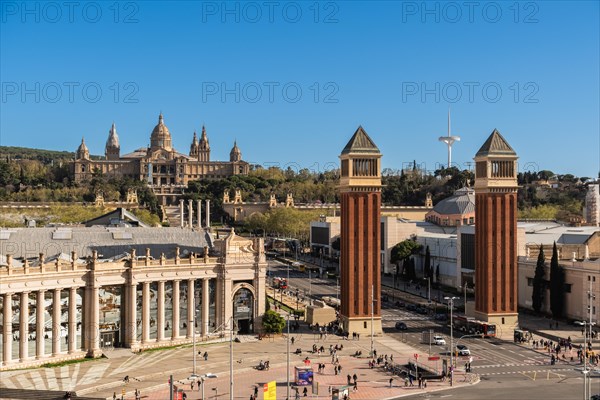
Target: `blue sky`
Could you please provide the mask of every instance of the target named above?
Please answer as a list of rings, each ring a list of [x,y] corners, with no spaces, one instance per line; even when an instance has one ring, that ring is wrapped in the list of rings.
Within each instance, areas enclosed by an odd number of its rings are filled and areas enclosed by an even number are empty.
[[[338,164],[337,156],[360,123],[383,151],[383,166],[397,169],[414,160],[430,171],[446,163],[446,148],[436,138],[446,134],[447,109],[451,107],[453,132],[463,138],[454,148],[452,160],[464,168],[495,127],[502,133],[520,156],[520,170],[550,169],[556,172],[595,177],[600,169],[599,83],[599,2],[479,2],[471,9],[463,2],[150,2],[79,2],[71,9],[62,2],[1,2],[0,68],[1,92],[0,144],[61,150],[75,150],[84,135],[92,154],[102,154],[111,123],[115,121],[121,142],[122,154],[146,145],[161,110],[177,150],[188,153],[193,132],[205,123],[214,159],[227,159],[235,138],[248,162],[325,171]]]

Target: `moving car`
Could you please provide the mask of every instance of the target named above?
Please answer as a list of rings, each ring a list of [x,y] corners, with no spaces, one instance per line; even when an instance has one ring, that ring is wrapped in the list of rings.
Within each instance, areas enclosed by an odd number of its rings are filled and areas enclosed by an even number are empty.
[[[398,330],[407,330],[407,325],[403,322],[400,321],[395,324],[395,328]]]
[[[460,345],[460,344],[456,346],[456,349],[459,356],[468,356],[471,354],[469,349],[464,345]]]
[[[442,336],[436,335],[434,335],[432,339],[433,344],[438,345],[446,345],[446,341],[445,340]]]

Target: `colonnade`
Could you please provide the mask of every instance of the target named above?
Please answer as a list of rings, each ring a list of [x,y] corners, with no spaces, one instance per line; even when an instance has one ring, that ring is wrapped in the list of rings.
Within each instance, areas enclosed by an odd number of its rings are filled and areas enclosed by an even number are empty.
[[[3,294],[2,363],[5,367],[12,364],[57,357],[83,351],[89,356],[96,357],[101,354],[101,335],[103,331],[100,324],[101,304],[99,292],[102,287],[93,285],[80,288],[75,287],[37,290]],[[211,328],[218,329],[225,317],[221,314],[231,307],[224,306],[222,296],[226,293],[232,297],[231,287],[223,291],[224,280],[215,283],[215,294],[213,326],[210,326],[210,280],[216,277],[208,277],[199,279],[169,280],[134,282],[121,285],[122,291],[119,313],[119,320],[124,322],[120,331],[122,335],[119,341],[122,347],[137,349],[153,347],[159,342],[184,341],[193,337],[193,329],[203,337],[211,334]],[[16,335],[13,331],[13,304],[18,302],[19,319],[18,342],[18,358],[13,356],[13,348]],[[156,335],[151,339],[151,284],[157,284],[156,297],[152,302],[156,302]],[[61,335],[62,316],[61,293],[67,292],[67,337]],[[47,308],[51,313],[52,332],[51,343],[51,353],[46,351],[46,340]],[[170,318],[166,318],[165,295],[165,287],[166,283],[171,283],[171,298],[172,310]],[[35,328],[30,329],[30,296],[35,292]],[[82,303],[82,314],[77,318],[77,289],[81,289]],[[187,303],[182,308],[181,299],[181,281],[187,284],[187,295],[183,300]],[[141,286],[141,315],[138,314],[138,285]],[[35,332],[35,349],[32,355],[29,341]],[[197,281],[201,281],[201,298],[196,300]],[[186,320],[181,322],[180,309],[187,309]],[[51,305],[45,306],[48,291],[51,295]],[[84,336],[77,347],[78,334]],[[201,325],[196,330],[195,323],[200,321]],[[82,327],[81,331],[76,330],[79,323]],[[181,335],[181,326],[187,329]],[[165,335],[166,330],[172,331],[169,336]],[[61,336],[66,344],[61,346]],[[199,309],[195,308],[197,303],[201,303]],[[232,282],[228,280],[230,287]]]
[[[76,345],[77,337],[77,313],[76,306],[77,287],[47,290],[43,289],[34,292],[6,293],[2,295],[4,308],[2,335],[2,363],[6,365],[17,361],[22,363],[32,357],[38,360],[48,356],[56,357],[62,353],[73,354],[79,350]],[[35,354],[30,355],[28,343],[31,332],[29,332],[29,297],[31,293],[36,293],[36,307]],[[50,292],[52,296],[52,331],[51,354],[46,354],[45,329],[46,321],[45,310],[46,312],[45,302],[46,292]],[[61,291],[66,291],[68,295],[68,320],[67,325],[68,333],[66,337],[66,348],[61,347]],[[18,358],[13,358],[13,340],[15,332],[13,332],[13,296],[19,296],[19,331]]]
[[[194,221],[193,217],[194,213],[194,205],[192,199],[188,199],[187,214],[188,217],[187,224],[188,227],[194,227]],[[196,224],[197,228],[202,228],[201,219],[201,210],[202,212],[201,200],[196,200]],[[183,199],[179,200],[180,225],[182,228],[185,224],[185,203]],[[205,224],[206,228],[210,228],[210,200],[206,199],[205,202]]]

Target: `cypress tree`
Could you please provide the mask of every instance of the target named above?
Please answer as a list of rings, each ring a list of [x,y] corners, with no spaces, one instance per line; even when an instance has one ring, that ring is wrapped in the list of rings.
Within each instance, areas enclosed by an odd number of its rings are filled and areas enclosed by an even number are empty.
[[[544,280],[545,272],[544,263],[545,265],[545,258],[544,254],[543,245],[541,245],[539,251],[537,263],[533,280],[532,308],[539,314],[543,304],[546,287]]]

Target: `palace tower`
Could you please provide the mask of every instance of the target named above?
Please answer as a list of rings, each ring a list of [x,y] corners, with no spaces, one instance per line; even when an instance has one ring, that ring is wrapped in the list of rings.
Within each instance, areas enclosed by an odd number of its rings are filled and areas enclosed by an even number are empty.
[[[381,155],[380,151],[361,126],[359,127],[343,150],[340,156],[341,162],[340,194],[341,200],[341,315],[344,331],[368,334],[372,332],[377,335],[382,333],[381,318],[380,245],[381,169],[380,161]]]

